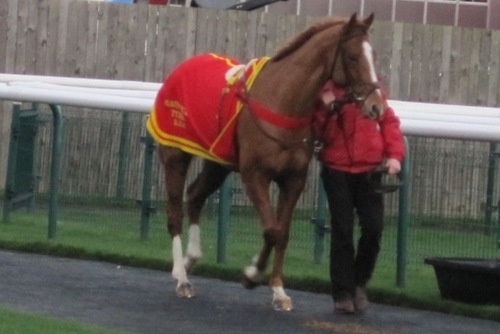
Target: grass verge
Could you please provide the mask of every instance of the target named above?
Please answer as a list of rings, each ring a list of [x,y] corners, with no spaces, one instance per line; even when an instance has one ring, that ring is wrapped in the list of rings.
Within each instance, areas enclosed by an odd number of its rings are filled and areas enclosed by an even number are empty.
[[[0,308],[0,333],[19,334],[29,334],[33,333],[40,334],[66,334],[70,333],[79,334],[125,334],[125,332],[107,329],[95,326],[84,325],[79,323],[57,319],[46,316],[37,315]]]

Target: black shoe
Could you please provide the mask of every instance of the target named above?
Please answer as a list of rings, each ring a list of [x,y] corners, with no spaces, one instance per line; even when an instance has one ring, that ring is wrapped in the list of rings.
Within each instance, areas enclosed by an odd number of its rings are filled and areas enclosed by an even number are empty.
[[[353,300],[356,311],[363,311],[368,307],[369,303],[369,301],[366,293],[366,289],[363,287],[357,286],[355,292],[354,300]]]
[[[355,312],[355,308],[353,300],[351,297],[346,297],[348,298],[343,298],[338,300],[334,302],[334,313],[339,314],[354,314]]]

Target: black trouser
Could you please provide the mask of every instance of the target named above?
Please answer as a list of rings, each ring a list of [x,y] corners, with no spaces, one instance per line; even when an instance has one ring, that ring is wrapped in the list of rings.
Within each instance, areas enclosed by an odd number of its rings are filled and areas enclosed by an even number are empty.
[[[380,243],[382,234],[384,207],[382,194],[375,192],[367,177],[367,173],[354,174],[323,168],[321,176],[327,195],[331,219],[330,275],[332,284],[332,294],[334,299],[342,299],[354,295],[356,286],[365,286],[373,273],[380,248]],[[355,221],[355,214],[357,214],[361,231],[361,235],[355,250],[353,237]]]

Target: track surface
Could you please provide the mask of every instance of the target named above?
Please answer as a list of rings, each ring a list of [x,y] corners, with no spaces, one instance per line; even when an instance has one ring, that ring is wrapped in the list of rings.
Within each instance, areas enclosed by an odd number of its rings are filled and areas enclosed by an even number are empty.
[[[296,304],[293,312],[275,312],[271,306],[271,295],[268,287],[259,287],[254,290],[247,290],[235,283],[197,277],[192,278],[198,295],[191,299],[181,299],[175,296],[175,283],[167,272],[116,266],[112,264],[5,251],[0,251],[0,307],[40,314],[121,330],[132,333],[212,334],[229,333],[277,333],[392,334],[440,334],[445,333],[462,334],[500,334],[500,323],[425,311],[373,304],[364,315],[347,316],[333,315],[331,296],[291,290],[287,291]]]

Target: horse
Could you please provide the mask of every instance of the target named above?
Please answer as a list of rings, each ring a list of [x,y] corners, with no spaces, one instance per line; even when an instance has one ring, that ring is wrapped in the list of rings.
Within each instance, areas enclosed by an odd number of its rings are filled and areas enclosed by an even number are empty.
[[[373,119],[381,116],[386,106],[379,85],[374,66],[374,54],[368,37],[374,14],[362,19],[353,14],[350,18],[330,18],[312,25],[294,37],[271,57],[264,57],[243,65],[233,58],[215,54],[194,56],[181,63],[166,79],[159,91],[147,122],[147,129],[158,143],[159,159],[164,169],[167,198],[166,206],[168,231],[172,239],[172,276],[177,282],[176,292],[179,297],[193,298],[195,290],[187,275],[202,255],[200,244],[200,214],[207,198],[221,186],[230,172],[239,172],[247,194],[259,217],[263,236],[263,246],[243,273],[244,286],[251,289],[260,283],[274,249],[274,256],[269,281],[273,296],[272,303],[275,310],[293,310],[293,302],[285,291],[283,283],[283,270],[285,251],[288,244],[292,213],[305,185],[308,168],[314,149],[314,135],[311,123],[312,116],[320,101],[318,97],[323,86],[330,80],[339,85],[347,87],[346,98],[361,104],[364,115]],[[202,169],[186,191],[187,216],[189,220],[187,249],[184,256],[181,240],[185,183],[189,166],[194,156],[204,157]],[[272,204],[269,192],[272,181],[277,185],[279,193],[276,205]],[[219,126],[201,125],[190,125],[191,120],[201,118],[203,123],[215,118]],[[224,116],[223,105],[236,106],[237,112]],[[218,67],[222,74],[211,73],[209,78],[203,77],[203,73],[210,71],[208,67]],[[193,136],[200,127],[211,133],[199,135],[200,142],[196,142]],[[231,152],[225,156],[217,146],[233,145]],[[171,125],[161,126],[161,117],[168,118]],[[202,116],[194,116],[196,106],[202,110]],[[204,92],[196,93],[195,86],[202,86]],[[231,127],[220,122],[226,116]],[[216,141],[218,145],[206,144],[207,140]],[[221,83],[223,88],[212,88]]]

